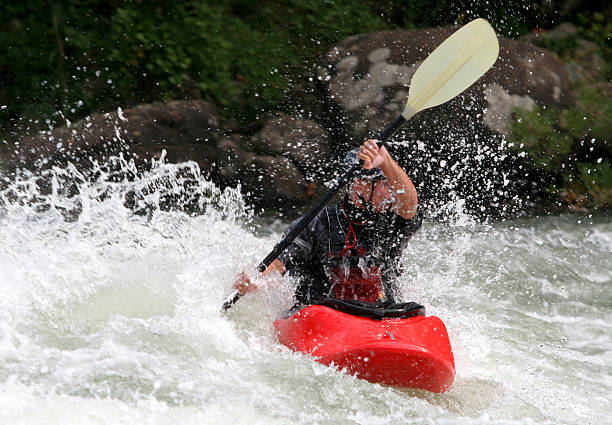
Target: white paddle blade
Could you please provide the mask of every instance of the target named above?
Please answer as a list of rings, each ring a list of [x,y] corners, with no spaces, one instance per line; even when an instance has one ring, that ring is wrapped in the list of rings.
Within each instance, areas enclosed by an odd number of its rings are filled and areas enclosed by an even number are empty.
[[[499,53],[499,46],[497,37],[491,25],[485,19],[477,19],[462,27],[450,36],[431,53],[420,66],[412,77],[407,105],[402,115],[407,120],[419,111],[439,105],[446,102],[460,94],[480,78],[495,62]]]

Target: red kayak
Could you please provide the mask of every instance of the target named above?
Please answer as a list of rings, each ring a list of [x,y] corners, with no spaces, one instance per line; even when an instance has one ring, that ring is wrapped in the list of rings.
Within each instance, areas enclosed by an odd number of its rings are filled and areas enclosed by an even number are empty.
[[[336,367],[367,381],[398,387],[417,388],[439,393],[447,390],[452,384],[455,374],[454,358],[445,325],[437,316],[424,316],[424,309],[412,317],[375,319],[357,316],[321,305],[309,305],[287,318],[274,322],[280,342],[295,351],[313,355],[318,362]]]

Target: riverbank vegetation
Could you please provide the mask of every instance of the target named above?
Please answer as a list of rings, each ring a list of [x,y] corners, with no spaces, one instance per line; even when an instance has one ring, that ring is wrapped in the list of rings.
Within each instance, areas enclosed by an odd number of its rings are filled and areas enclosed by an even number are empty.
[[[576,105],[566,110],[537,107],[531,111],[519,110],[515,112],[510,139],[513,143],[513,149],[526,152],[528,156],[525,166],[534,171],[543,171],[549,182],[548,193],[564,201],[577,212],[581,212],[612,207],[612,106],[612,49],[610,42],[612,35],[612,23],[601,13],[579,13],[576,20],[577,25],[565,24],[564,30],[546,37],[538,38],[535,43],[555,53],[569,76],[576,99]]]
[[[17,139],[25,134],[75,121],[93,113],[130,107],[137,104],[182,99],[204,99],[219,107],[222,113],[245,126],[255,125],[265,112],[300,109],[301,95],[315,76],[313,70],[320,59],[335,43],[353,34],[404,28],[432,27],[463,24],[476,17],[487,18],[501,36],[519,38],[534,31],[547,31],[562,22],[572,22],[578,32],[567,37],[540,38],[534,42],[556,53],[571,73],[577,100],[576,106],[566,111],[535,109],[529,112],[517,111],[510,139],[516,147],[524,145],[529,162],[525,165],[550,176],[550,194],[564,199],[577,210],[610,205],[610,104],[610,96],[596,84],[610,82],[610,19],[603,14],[605,2],[576,2],[572,7],[561,1],[440,1],[320,0],[249,1],[237,0],[168,2],[159,0],[143,1],[66,0],[54,2],[52,6],[41,0],[25,2],[4,2],[0,7],[0,104],[0,139]],[[601,62],[596,73],[588,65],[595,58]]]

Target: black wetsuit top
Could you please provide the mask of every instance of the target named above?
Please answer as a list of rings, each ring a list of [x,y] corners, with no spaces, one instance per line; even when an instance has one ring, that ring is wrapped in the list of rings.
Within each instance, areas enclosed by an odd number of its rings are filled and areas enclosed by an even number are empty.
[[[385,298],[392,301],[396,301],[395,281],[402,272],[401,261],[401,254],[411,236],[419,229],[422,223],[423,214],[420,206],[412,219],[407,220],[391,212],[381,214],[376,222],[366,225],[352,225],[357,237],[357,245],[346,255],[347,232],[349,231],[349,223],[342,210],[342,203],[324,208],[279,256],[289,276],[297,276],[299,282],[295,293],[299,304],[312,304],[317,298],[330,296],[332,288],[330,280],[330,271],[337,266],[366,268],[373,266],[379,267],[382,273],[382,282]],[[296,220],[291,226],[296,225]]]

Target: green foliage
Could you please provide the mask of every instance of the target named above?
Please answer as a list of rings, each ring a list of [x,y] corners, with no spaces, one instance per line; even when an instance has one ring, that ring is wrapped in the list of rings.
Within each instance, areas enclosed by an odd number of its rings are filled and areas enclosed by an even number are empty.
[[[511,125],[511,139],[516,150],[526,152],[532,159],[532,165],[547,172],[552,172],[560,168],[568,158],[573,149],[574,141],[571,136],[561,131],[558,126],[559,112],[555,110],[538,107],[532,111],[516,110],[517,119]]]
[[[609,208],[612,204],[612,169],[609,161],[603,159],[612,156],[612,101],[602,85],[612,77],[612,50],[609,41],[612,36],[612,24],[606,20],[603,14],[596,12],[576,14],[572,20],[577,27],[577,34],[571,37],[539,38],[538,45],[556,53],[564,63],[573,63],[583,70],[573,82],[576,98],[576,106],[560,111],[552,109],[536,108],[532,111],[516,111],[515,120],[511,127],[511,139],[515,144],[514,149],[525,150],[530,160],[527,166],[545,172],[553,186],[549,187],[550,194],[558,195],[577,211],[585,211],[592,208]]]
[[[563,111],[552,109],[536,108],[532,111],[516,110],[515,119],[511,126],[511,141],[516,152],[526,152],[530,160],[530,167],[544,171],[554,180],[563,182],[550,190],[554,193],[561,194],[572,205],[580,199],[580,206],[595,208],[612,206],[612,169],[609,161],[603,159],[611,155],[612,137],[610,126],[612,119],[612,99],[590,88],[584,88],[577,93],[577,102],[576,106]]]
[[[273,109],[285,96],[285,92],[313,75],[313,65],[333,43],[355,33],[391,28],[382,17],[371,12],[372,1],[290,0],[281,1],[263,0],[256,2],[240,0],[166,2],[162,0],[142,1],[63,0],[55,2],[52,8],[47,7],[47,2],[34,0],[20,3],[4,2],[0,7],[0,16],[4,26],[0,34],[0,43],[8,48],[0,50],[0,105],[8,106],[0,114],[0,126],[6,129],[26,130],[30,120],[51,119],[51,124],[68,119],[75,120],[89,113],[114,109],[118,106],[128,107],[141,102],[187,98],[204,98],[216,104],[243,121],[253,121],[261,110]]]
[[[104,3],[85,0],[75,1],[57,1],[52,8],[41,2],[5,2],[0,5],[0,16],[4,26],[0,32],[0,44],[7,47],[0,50],[0,104],[7,106],[0,115],[0,125],[6,129],[26,130],[30,120],[48,119],[52,122],[61,119],[61,114],[69,118],[82,116],[94,110],[105,110],[129,101],[133,91],[121,92],[115,84],[123,78],[111,61],[107,61],[105,57],[112,44],[108,37],[108,15],[113,7],[113,2]]]
[[[488,18],[500,34],[515,36],[542,22],[542,13],[525,0],[450,1],[412,0],[383,1],[379,0],[188,0],[171,2],[163,0],[57,0],[50,3],[43,0],[30,0],[26,2],[0,2],[0,107],[0,126],[5,133],[31,130],[63,122],[65,118],[74,121],[91,113],[129,107],[142,102],[188,98],[204,98],[220,106],[225,113],[246,123],[255,122],[261,113],[282,107],[288,91],[306,87],[320,58],[335,43],[352,34],[399,28],[431,27],[462,24],[476,17]]]
[[[548,26],[554,21],[533,2],[525,0],[484,0],[480,1],[468,0],[443,0],[439,1],[423,0],[402,0],[398,1],[382,1],[375,3],[375,10],[387,19],[392,24],[402,28],[422,27],[426,26],[437,27],[441,26],[462,25],[476,18],[483,18],[488,20],[493,26],[498,34],[509,37],[516,37],[535,27]]]
[[[543,38],[537,40],[535,44],[552,52],[556,54],[560,58],[565,61],[566,61],[572,57],[571,53],[576,49],[577,45],[577,37],[561,37],[557,38],[549,38],[551,39]]]
[[[577,166],[580,181],[584,183],[588,192],[600,188],[607,188],[608,190],[612,189],[612,167],[609,160],[604,160],[596,163],[578,163]]]
[[[609,41],[612,37],[612,22],[606,20],[605,16],[601,13],[597,12],[589,13],[578,13],[573,20],[578,31],[576,35],[565,37],[558,37],[550,38],[542,37],[536,43],[537,45],[553,52],[564,62],[574,62],[581,63],[587,67],[593,67],[593,55],[599,56],[605,64],[600,76],[601,80],[605,81],[612,79],[612,46]],[[586,47],[580,44],[580,40],[587,40],[594,43],[594,49]]]
[[[603,14],[596,12],[592,14],[578,13],[579,28],[579,34],[584,38],[597,44],[599,50],[598,54],[602,57],[605,62],[605,68],[603,74],[603,79],[609,81],[612,79],[612,46],[610,42],[612,38],[612,22],[607,20]]]
[[[603,49],[610,53],[610,40],[612,37],[612,22],[607,20],[603,13],[597,12],[591,13],[577,13],[577,21],[579,33],[583,38],[590,40],[594,42]]]
[[[612,100],[604,93],[598,92],[596,88],[587,86],[576,93],[576,97],[577,105],[560,113],[559,122],[560,127],[573,138],[577,140],[591,138],[598,140],[602,144],[612,142],[611,136],[612,122]]]
[[[603,209],[612,207],[612,166],[608,160],[600,161],[593,163],[578,163],[576,169],[575,173],[566,175],[564,181],[564,189],[558,192],[565,201],[577,211],[586,212],[589,208],[598,209]]]

